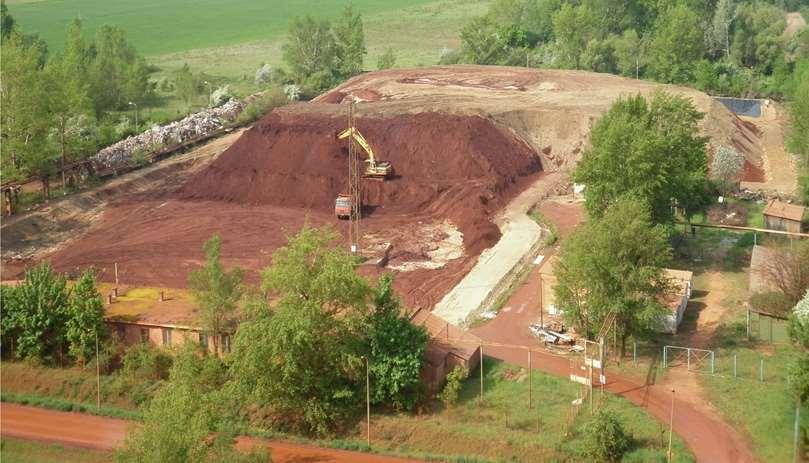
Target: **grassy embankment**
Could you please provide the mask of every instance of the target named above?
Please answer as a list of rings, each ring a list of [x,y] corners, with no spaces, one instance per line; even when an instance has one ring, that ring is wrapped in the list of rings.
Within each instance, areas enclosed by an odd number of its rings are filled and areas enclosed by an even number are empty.
[[[105,463],[112,460],[111,452],[69,447],[64,447],[59,445],[42,443],[9,438],[3,438],[0,442],[0,457],[4,463]]]

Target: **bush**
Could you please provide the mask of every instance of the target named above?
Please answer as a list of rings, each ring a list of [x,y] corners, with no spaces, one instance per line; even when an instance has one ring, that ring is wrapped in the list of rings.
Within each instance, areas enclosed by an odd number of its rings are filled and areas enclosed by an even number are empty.
[[[276,107],[281,106],[287,103],[287,97],[281,89],[275,87],[267,91],[248,103],[244,109],[236,119],[236,123],[239,125],[252,123]]]
[[[624,429],[616,414],[608,410],[601,409],[583,428],[584,443],[583,454],[592,461],[603,462],[619,462],[631,445],[631,437]]]
[[[446,376],[446,382],[438,397],[447,407],[454,405],[458,401],[463,382],[468,376],[468,370],[461,366],[457,366]]]
[[[210,103],[212,107],[217,107],[229,101],[232,97],[232,93],[230,88],[227,84],[222,87],[220,87],[213,91],[210,97]]]
[[[122,358],[122,369],[124,374],[141,378],[155,380],[164,380],[168,378],[169,371],[173,363],[171,355],[164,351],[147,343],[142,343],[129,348]]]
[[[263,86],[271,82],[272,76],[272,70],[269,64],[263,64],[255,73],[254,81],[255,85]]]
[[[750,306],[755,309],[778,315],[788,315],[791,311],[794,304],[792,300],[784,293],[777,291],[767,291],[769,292],[755,293],[750,296],[749,301]]]

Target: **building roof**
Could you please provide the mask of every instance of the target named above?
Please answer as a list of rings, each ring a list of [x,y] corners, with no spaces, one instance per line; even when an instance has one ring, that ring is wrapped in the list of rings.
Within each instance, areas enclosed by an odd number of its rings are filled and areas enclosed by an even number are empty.
[[[430,335],[430,343],[435,349],[453,354],[466,361],[470,359],[475,353],[482,342],[480,338],[454,325],[447,322],[441,318],[426,310],[418,309],[410,318],[411,323],[418,326],[424,326]]]
[[[667,268],[663,270],[664,275],[669,279],[672,286],[672,290],[662,298],[661,302],[674,313],[679,309],[683,296],[688,295],[689,285],[693,277],[693,272],[685,270],[669,269]]]
[[[753,247],[751,257],[749,279],[749,289],[751,293],[759,293],[771,291],[775,289],[766,271],[767,266],[778,259],[777,250],[759,245]]]
[[[199,310],[195,306],[189,293],[185,290],[143,287],[127,287],[119,285],[118,296],[111,305],[107,305],[107,295],[111,293],[114,285],[102,282],[99,286],[99,292],[103,295],[105,306],[105,317],[106,321],[187,329],[199,329]],[[165,301],[159,301],[161,291],[164,291]]]
[[[763,214],[766,215],[785,219],[800,222],[802,221],[806,208],[803,206],[787,203],[775,200],[771,200],[763,210]]]

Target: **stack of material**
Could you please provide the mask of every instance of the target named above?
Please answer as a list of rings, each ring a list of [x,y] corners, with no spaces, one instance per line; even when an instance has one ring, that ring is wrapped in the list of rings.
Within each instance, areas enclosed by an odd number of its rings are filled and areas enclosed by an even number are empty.
[[[103,149],[94,156],[93,161],[99,169],[114,169],[128,166],[134,153],[139,152],[149,154],[163,147],[175,145],[209,134],[224,127],[226,123],[234,121],[244,108],[244,103],[232,99],[223,105],[192,114],[181,120],[173,122],[163,126],[156,126],[140,134],[129,137]]]

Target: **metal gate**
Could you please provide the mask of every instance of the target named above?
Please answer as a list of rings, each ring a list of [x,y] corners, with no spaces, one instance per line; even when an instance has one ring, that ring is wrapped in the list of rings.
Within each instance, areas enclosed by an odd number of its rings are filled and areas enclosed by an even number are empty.
[[[713,374],[715,370],[715,358],[714,351],[694,348],[667,345],[663,347],[663,368],[672,368],[686,366],[688,371],[704,372]]]

